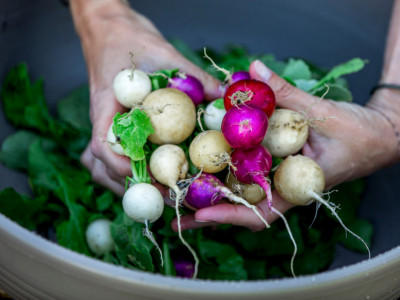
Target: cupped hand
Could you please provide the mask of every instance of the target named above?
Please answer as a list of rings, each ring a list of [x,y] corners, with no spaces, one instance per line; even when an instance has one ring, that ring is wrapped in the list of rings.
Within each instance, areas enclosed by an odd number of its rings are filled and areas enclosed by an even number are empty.
[[[309,137],[302,150],[302,154],[311,158],[317,162],[324,171],[327,190],[340,183],[367,175],[393,162],[397,154],[397,146],[391,125],[379,109],[372,105],[365,107],[355,104],[343,102],[337,102],[327,99],[321,99],[305,92],[293,86],[270,70],[261,61],[254,61],[250,67],[251,78],[268,83],[275,92],[278,107],[285,108],[306,113],[311,125]],[[260,219],[256,217],[251,210],[241,205],[227,204],[222,204],[211,207],[200,209],[193,215],[188,215],[182,218],[182,229],[201,227],[216,224],[230,224],[243,226],[255,230],[261,230],[265,227]],[[269,223],[279,217],[269,210],[266,199],[256,205],[260,212]],[[281,198],[277,193],[273,191],[273,206],[283,213],[293,206]],[[176,224],[172,224],[175,229]]]
[[[80,37],[88,72],[90,89],[90,117],[93,125],[92,138],[90,144],[81,157],[81,161],[91,172],[94,180],[120,195],[124,193],[125,177],[131,175],[130,161],[127,157],[120,156],[111,151],[106,142],[106,134],[116,112],[122,112],[127,110],[119,104],[113,95],[112,82],[115,75],[122,69],[131,67],[131,61],[130,52],[132,52],[135,67],[149,73],[162,69],[169,69],[178,68],[182,71],[197,77],[205,87],[206,98],[211,100],[220,97],[219,82],[183,57],[161,34],[150,21],[130,8],[120,0],[114,1],[105,1],[103,5],[95,1],[71,1],[71,8],[74,19],[75,26]]]

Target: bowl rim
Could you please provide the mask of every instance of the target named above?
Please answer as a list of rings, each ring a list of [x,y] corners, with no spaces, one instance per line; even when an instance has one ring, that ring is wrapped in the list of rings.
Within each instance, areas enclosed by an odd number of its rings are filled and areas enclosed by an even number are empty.
[[[11,243],[24,244],[31,250],[29,256],[34,259],[37,253],[52,260],[76,269],[77,271],[89,272],[101,278],[116,280],[133,285],[145,286],[164,291],[185,292],[208,294],[212,293],[223,294],[260,294],[264,295],[283,292],[287,293],[305,289],[309,290],[314,287],[320,289],[327,286],[333,287],[344,282],[349,286],[367,277],[380,276],[387,273],[387,268],[395,268],[400,270],[400,245],[378,255],[347,266],[310,275],[299,276],[295,278],[287,278],[260,280],[236,281],[209,280],[199,279],[195,280],[162,275],[118,266],[72,251],[46,239],[16,223],[0,213],[0,248],[2,248],[1,241]]]

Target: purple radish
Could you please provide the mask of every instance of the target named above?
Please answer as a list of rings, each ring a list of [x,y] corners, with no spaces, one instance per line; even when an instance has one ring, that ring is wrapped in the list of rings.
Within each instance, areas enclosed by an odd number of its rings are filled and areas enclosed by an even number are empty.
[[[256,215],[261,219],[268,229],[270,226],[257,210],[256,206],[250,204],[242,198],[237,196],[230,190],[226,187],[223,184],[219,179],[212,175],[207,173],[203,173],[191,183],[188,189],[185,200],[190,206],[194,208],[199,209],[212,206],[216,204],[224,198],[226,198],[236,203],[242,204],[249,208],[253,210]]]
[[[194,269],[195,267],[193,263],[188,261],[182,260],[178,260],[180,261],[174,261],[173,263],[176,271],[176,275],[179,277],[186,278],[192,278],[194,273]]]
[[[232,84],[238,81],[243,80],[251,79],[250,74],[249,72],[245,71],[236,71],[238,72],[234,72],[231,77],[231,81],[230,84]]]
[[[257,108],[245,105],[232,107],[225,115],[221,127],[222,132],[226,140],[231,147],[235,149],[249,149],[259,145],[262,141],[267,131],[268,125],[268,119],[265,113],[261,110]]]
[[[182,73],[178,73],[178,76],[174,77],[171,79],[169,79],[169,83],[168,83],[167,87],[179,89],[188,95],[196,106],[200,104],[204,99],[205,95],[204,88],[201,82],[195,77],[194,76]]]

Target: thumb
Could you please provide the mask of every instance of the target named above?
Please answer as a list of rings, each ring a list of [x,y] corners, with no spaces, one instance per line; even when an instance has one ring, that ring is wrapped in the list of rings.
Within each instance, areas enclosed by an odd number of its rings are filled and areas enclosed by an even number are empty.
[[[277,106],[298,111],[306,110],[310,106],[315,103],[316,99],[314,96],[310,95],[303,91],[295,87],[284,79],[279,76],[268,68],[259,60],[255,60],[250,66],[249,71],[251,78],[262,81],[266,83],[271,87],[275,94],[276,98]]]

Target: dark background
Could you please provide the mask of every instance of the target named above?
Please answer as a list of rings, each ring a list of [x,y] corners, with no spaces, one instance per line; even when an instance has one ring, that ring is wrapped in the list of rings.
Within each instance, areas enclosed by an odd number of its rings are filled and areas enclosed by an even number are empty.
[[[226,0],[188,1],[137,0],[132,6],[151,19],[167,38],[178,38],[196,50],[205,47],[220,49],[230,43],[243,45],[253,53],[274,53],[278,59],[296,56],[309,60],[320,66],[328,68],[355,57],[359,57],[369,60],[368,65],[359,73],[347,76],[356,102],[363,105],[368,100],[370,90],[379,80],[392,0],[369,1],[359,0],[309,0],[305,1],[287,0],[263,0],[241,1]],[[31,74],[34,79],[42,76],[45,80],[45,89],[48,102],[53,110],[58,99],[87,80],[85,65],[78,38],[75,34],[69,10],[57,0],[1,0],[0,5],[0,82],[7,71],[21,61],[27,62]],[[400,220],[396,213],[400,211],[399,190],[400,165],[396,165],[378,172],[367,178],[368,183],[360,214],[375,223],[376,229],[372,250],[373,255],[386,251],[400,244]],[[0,189],[11,186],[22,192],[29,193],[29,187],[25,176],[0,166]],[[357,255],[338,247],[338,255],[332,268],[365,259],[365,255]],[[4,116],[0,113],[0,143],[12,132],[12,127],[6,123]]]

